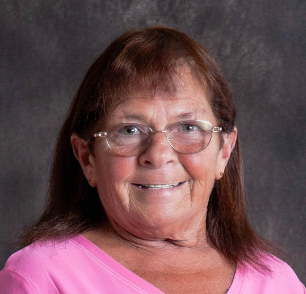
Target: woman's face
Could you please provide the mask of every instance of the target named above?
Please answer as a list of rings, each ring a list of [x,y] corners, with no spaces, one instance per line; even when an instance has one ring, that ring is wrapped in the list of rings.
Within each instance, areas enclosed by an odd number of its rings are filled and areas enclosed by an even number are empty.
[[[144,238],[165,238],[182,234],[194,227],[198,228],[205,227],[206,213],[209,197],[216,179],[220,179],[220,172],[224,171],[232,146],[228,147],[228,139],[221,147],[219,133],[213,133],[211,143],[201,152],[194,154],[182,154],[174,150],[169,144],[165,134],[159,132],[154,134],[153,138],[148,148],[139,155],[128,157],[117,155],[108,147],[105,138],[97,139],[94,146],[94,157],[90,155],[88,166],[84,170],[93,185],[97,186],[99,196],[111,223],[132,234]],[[170,125],[185,120],[205,120],[210,122],[213,126],[217,126],[216,119],[209,104],[205,93],[190,74],[185,74],[177,87],[177,91],[173,95],[157,92],[152,100],[146,91],[132,93],[131,98],[118,106],[110,116],[105,127],[122,123],[134,123],[149,126],[154,130],[164,130]],[[153,189],[143,188],[139,185],[171,185]],[[101,131],[105,131],[104,127]]]

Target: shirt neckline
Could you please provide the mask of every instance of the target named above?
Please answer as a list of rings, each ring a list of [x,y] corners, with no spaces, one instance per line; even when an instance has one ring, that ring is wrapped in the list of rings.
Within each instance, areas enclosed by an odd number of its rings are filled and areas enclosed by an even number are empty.
[[[84,236],[80,234],[70,239],[71,241],[85,250],[90,256],[101,264],[102,263],[110,271],[114,274],[123,278],[126,282],[131,283],[143,293],[166,294],[157,288],[153,285],[131,271],[127,268],[122,265],[106,253],[100,248],[89,240]],[[229,289],[226,293],[229,294],[239,294],[242,288],[243,284],[244,276],[239,267],[237,267],[232,283]]]

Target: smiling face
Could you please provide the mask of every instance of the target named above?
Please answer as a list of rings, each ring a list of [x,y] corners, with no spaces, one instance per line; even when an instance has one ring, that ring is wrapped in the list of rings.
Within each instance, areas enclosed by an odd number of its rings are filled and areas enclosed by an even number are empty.
[[[215,181],[224,170],[231,151],[234,145],[234,141],[225,139],[221,147],[219,133],[213,133],[210,144],[201,152],[193,154],[182,154],[173,149],[164,134],[159,132],[154,134],[151,142],[145,151],[135,156],[125,157],[114,153],[108,146],[104,138],[96,139],[94,147],[94,156],[90,155],[87,163],[79,159],[86,177],[90,178],[92,186],[97,186],[100,198],[111,224],[135,236],[146,239],[169,239],[173,238],[177,240],[187,238],[191,231],[205,231],[206,225],[206,214],[209,197]],[[208,102],[207,96],[196,80],[189,73],[185,73],[180,81],[174,94],[169,94],[157,91],[152,99],[150,92],[138,91],[131,94],[132,98],[127,100],[118,106],[109,117],[106,124],[100,128],[102,132],[110,126],[122,123],[140,124],[150,127],[154,130],[164,130],[170,125],[186,120],[204,120],[210,122],[213,126],[217,126],[217,121]]]

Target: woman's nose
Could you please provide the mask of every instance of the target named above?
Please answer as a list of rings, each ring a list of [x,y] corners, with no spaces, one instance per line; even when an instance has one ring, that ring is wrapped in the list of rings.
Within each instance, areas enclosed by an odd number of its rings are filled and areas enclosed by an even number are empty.
[[[144,151],[140,154],[139,159],[141,165],[151,168],[160,168],[167,164],[175,164],[178,160],[177,156],[177,152],[171,147],[165,133],[161,132],[155,132],[149,145]]]

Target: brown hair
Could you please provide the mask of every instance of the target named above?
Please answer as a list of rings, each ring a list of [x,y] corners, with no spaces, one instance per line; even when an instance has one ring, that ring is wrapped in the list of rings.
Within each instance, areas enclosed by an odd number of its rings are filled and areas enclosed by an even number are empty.
[[[190,69],[196,78],[204,85],[209,97],[214,114],[225,133],[231,133],[235,125],[236,111],[230,87],[217,65],[202,45],[192,39],[185,34],[174,29],[159,27],[154,27],[141,30],[132,30],[117,38],[101,55],[89,69],[73,100],[66,119],[57,140],[49,188],[49,198],[44,212],[38,222],[23,235],[21,245],[25,246],[41,239],[68,237],[98,226],[107,220],[96,189],[89,186],[78,162],[74,156],[70,142],[70,138],[73,133],[77,133],[82,138],[89,140],[97,128],[99,122],[127,96],[122,93],[136,86],[145,87],[154,91],[159,87],[171,91],[179,63],[183,61]],[[248,222],[245,210],[241,162],[241,155],[238,138],[237,143],[232,153],[225,171],[224,177],[216,183],[211,194],[208,207],[207,224],[207,234],[213,245],[233,264],[245,264],[260,265],[260,252],[269,252],[273,247],[254,232]]]

